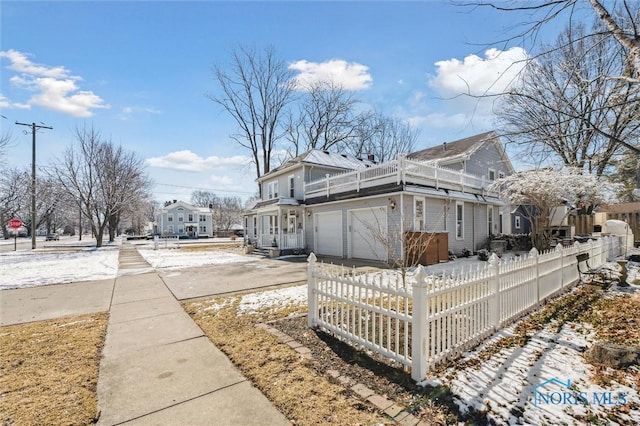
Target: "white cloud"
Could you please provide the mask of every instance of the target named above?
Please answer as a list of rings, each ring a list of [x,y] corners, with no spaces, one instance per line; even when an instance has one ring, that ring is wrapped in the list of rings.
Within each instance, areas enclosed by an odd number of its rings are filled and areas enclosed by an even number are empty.
[[[216,156],[212,156],[204,158],[188,150],[183,150],[170,153],[164,156],[148,158],[145,162],[148,166],[162,168],[185,171],[199,172],[213,169],[217,167],[226,166],[243,166],[249,163],[250,159],[245,156],[220,157]]]
[[[15,103],[8,103],[16,108],[35,105],[77,117],[92,117],[94,109],[111,108],[101,97],[91,91],[81,90],[76,83],[82,80],[81,76],[71,76],[69,70],[62,66],[50,67],[31,62],[26,54],[13,50],[0,51],[0,58],[6,58],[11,62],[7,68],[21,74],[11,77],[9,81],[15,86],[35,93],[25,104]]]
[[[519,47],[514,47],[506,51],[492,49],[486,50],[484,58],[474,55],[468,55],[462,61],[455,58],[436,62],[437,73],[429,81],[430,86],[443,96],[455,96],[468,93],[473,95],[496,94],[502,93],[506,89],[514,82],[518,74],[523,68],[529,58],[525,50]]]
[[[297,61],[289,65],[289,69],[299,72],[295,79],[295,86],[300,90],[304,90],[309,87],[321,83],[331,83],[339,86],[346,90],[358,90],[370,87],[372,83],[372,79],[367,66],[338,59],[333,59],[321,63],[311,62],[304,60]]]
[[[30,105],[26,104],[12,102],[7,98],[4,96],[0,94],[0,108],[5,109],[30,109]]]
[[[121,113],[117,116],[122,120],[128,120],[134,114],[153,114],[158,115],[163,112],[155,108],[136,106],[126,106],[121,109]]]
[[[224,176],[211,175],[210,180],[213,184],[222,185],[229,187],[235,187],[234,183],[237,184],[237,180],[235,180],[232,178],[228,176]]]

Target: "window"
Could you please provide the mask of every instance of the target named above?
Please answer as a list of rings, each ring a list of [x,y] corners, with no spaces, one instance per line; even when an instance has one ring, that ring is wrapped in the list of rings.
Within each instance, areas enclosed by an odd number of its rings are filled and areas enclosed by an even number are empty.
[[[464,204],[461,202],[457,202],[456,205],[456,239],[464,239]]]
[[[207,217],[204,215],[199,215],[199,221],[201,222],[205,222],[207,221]]]
[[[188,221],[191,222],[193,221],[193,215],[194,214],[190,213],[188,215]]]
[[[489,169],[488,172],[488,177],[489,181],[494,181],[496,178],[496,173],[494,169]]]
[[[270,233],[271,235],[275,235],[279,233],[278,222],[278,217],[280,216],[269,216],[269,223]]]
[[[498,178],[501,179],[505,177],[505,173],[501,171],[499,171],[498,174]]]
[[[294,175],[290,175],[288,178],[289,184],[289,197],[291,198],[295,198],[295,182]]]
[[[173,214],[168,214],[167,219],[168,222],[173,222]]]
[[[206,230],[206,226],[200,226],[200,231],[201,233],[205,233],[207,232]]]
[[[424,199],[416,198],[414,200],[414,208],[415,212],[414,223],[414,231],[420,231],[424,230]]]
[[[278,181],[276,181],[268,183],[268,199],[271,199],[278,198]]]
[[[181,212],[179,215],[178,213],[178,222],[184,222],[184,216]]]
[[[254,216],[253,219],[253,234],[255,238],[257,235],[258,228],[257,223],[257,216]]]
[[[493,206],[488,206],[487,208],[488,228],[488,235],[493,235],[494,231],[494,210]]]
[[[517,216],[514,216],[514,225],[515,229],[520,229],[521,225],[521,219],[519,215],[515,215]]]
[[[173,225],[169,225],[167,229],[169,234],[173,234]]]

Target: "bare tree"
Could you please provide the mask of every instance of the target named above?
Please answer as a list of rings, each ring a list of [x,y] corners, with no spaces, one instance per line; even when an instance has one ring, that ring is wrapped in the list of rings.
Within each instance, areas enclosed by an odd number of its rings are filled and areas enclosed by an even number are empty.
[[[250,150],[256,170],[256,177],[260,177],[271,170],[271,157],[277,141],[282,137],[281,122],[285,108],[293,98],[293,73],[284,61],[278,57],[273,48],[268,48],[259,53],[254,49],[240,46],[232,51],[230,69],[226,70],[219,66],[214,66],[214,75],[222,91],[222,94],[209,94],[208,97],[234,118],[239,128],[239,133],[230,137],[240,145]]]
[[[193,191],[191,198],[192,204],[202,207],[210,207],[213,211],[214,226],[219,230],[230,231],[231,225],[242,224],[242,202],[239,197],[231,196],[220,197],[211,192],[205,191]]]
[[[150,183],[142,168],[142,161],[133,154],[113,145],[110,141],[104,140],[98,131],[93,128],[76,128],[77,147],[72,146],[67,149],[60,164],[53,167],[55,179],[68,195],[73,198],[89,223],[96,240],[97,247],[102,247],[105,229],[109,229],[110,239],[113,238],[124,209],[147,196],[148,187]]]
[[[351,145],[352,140],[357,137],[359,128],[367,121],[370,115],[368,111],[357,112],[359,102],[355,96],[355,92],[346,90],[340,85],[331,81],[319,81],[311,84],[307,87],[298,87],[305,92],[301,100],[298,115],[290,114],[288,118],[287,137],[293,146],[296,156],[310,149],[317,149],[325,151],[338,151]]]
[[[503,102],[496,113],[503,128],[502,135],[510,141],[515,141],[524,151],[524,158],[532,158],[538,164],[559,160],[566,166],[577,167],[601,177],[612,164],[615,156],[622,151],[622,145],[637,144],[640,125],[639,85],[628,80],[610,79],[605,76],[632,72],[616,41],[603,35],[590,35],[601,33],[598,29],[587,31],[581,23],[568,28],[558,39],[555,45],[547,49],[548,53],[528,63],[519,80],[503,98]]]
[[[414,148],[419,134],[418,130],[396,118],[385,115],[381,113],[370,114],[367,120],[364,120],[357,129],[357,136],[352,144],[346,150],[356,157],[365,157],[370,154],[373,155],[376,161],[381,162],[388,161],[396,158],[398,154],[411,152]]]
[[[23,213],[28,211],[28,207],[30,178],[27,171],[15,168],[4,170],[0,175],[0,222],[2,230],[2,236],[6,240],[9,236],[6,225],[10,219],[16,216],[25,221],[28,216],[28,212],[25,216]]]

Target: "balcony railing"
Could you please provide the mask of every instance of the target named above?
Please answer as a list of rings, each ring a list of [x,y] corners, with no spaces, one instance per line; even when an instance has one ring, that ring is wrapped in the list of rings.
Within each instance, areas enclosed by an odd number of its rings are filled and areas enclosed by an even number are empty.
[[[434,187],[438,189],[447,189],[475,193],[487,193],[486,188],[490,182],[481,177],[437,166],[432,163],[413,161],[400,157],[398,159],[363,169],[335,175],[328,175],[322,179],[310,182],[305,185],[305,199],[323,196],[328,197],[333,194],[354,191],[358,192],[363,189],[394,183],[398,184],[403,183]]]
[[[267,248],[274,247],[274,240],[278,249],[282,250],[287,249],[300,249],[304,248],[304,234],[300,232],[301,233],[284,233],[280,235],[276,234],[263,234],[258,237],[257,243],[260,248]]]

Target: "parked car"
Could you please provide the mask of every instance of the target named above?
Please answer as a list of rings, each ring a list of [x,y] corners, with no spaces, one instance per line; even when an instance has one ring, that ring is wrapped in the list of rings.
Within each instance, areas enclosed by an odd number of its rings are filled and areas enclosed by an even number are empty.
[[[58,241],[59,239],[59,234],[57,233],[49,233],[48,235],[47,233],[45,240],[48,241]]]

